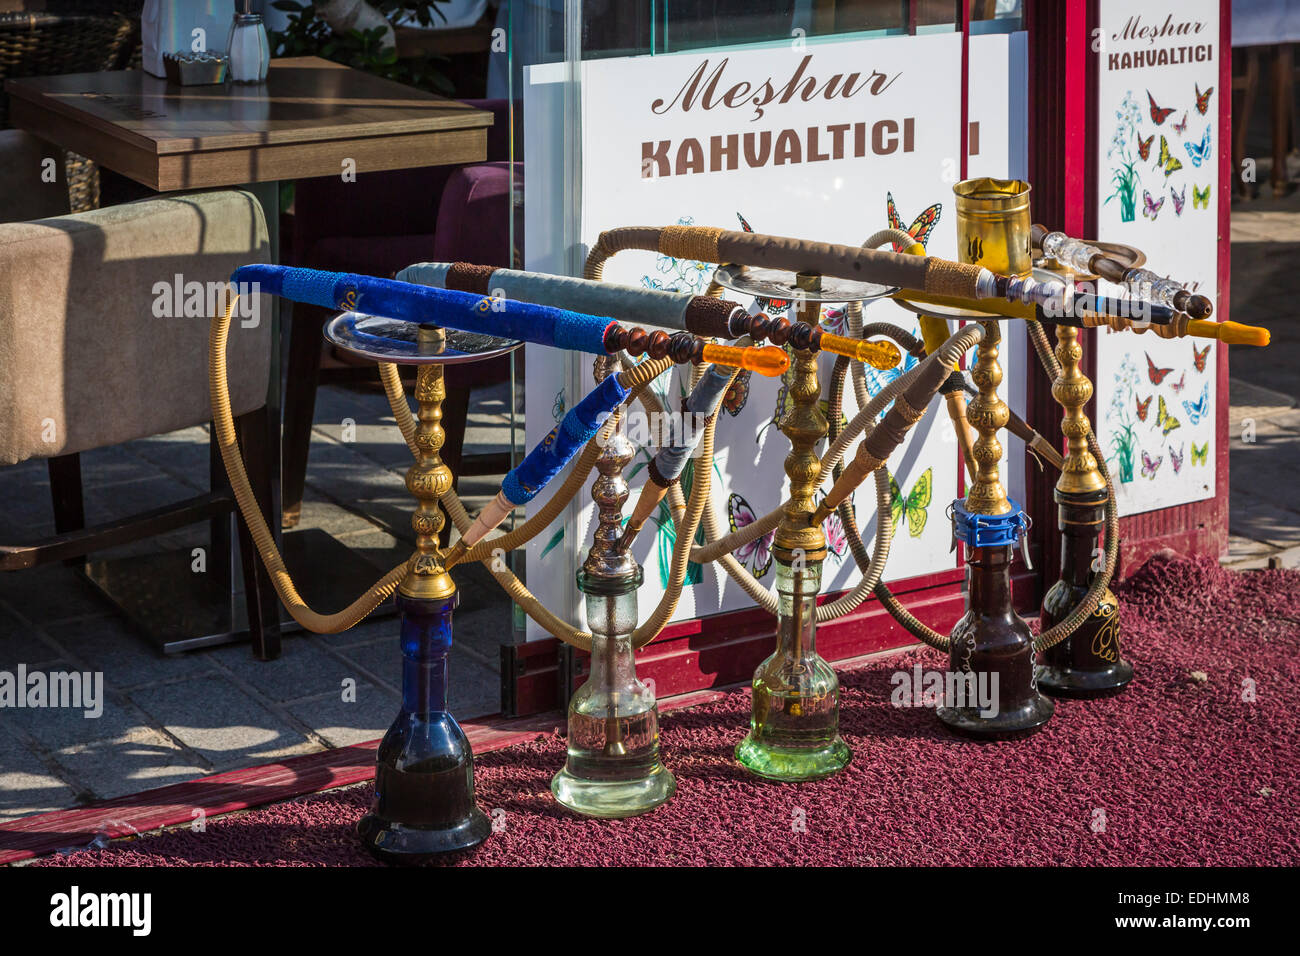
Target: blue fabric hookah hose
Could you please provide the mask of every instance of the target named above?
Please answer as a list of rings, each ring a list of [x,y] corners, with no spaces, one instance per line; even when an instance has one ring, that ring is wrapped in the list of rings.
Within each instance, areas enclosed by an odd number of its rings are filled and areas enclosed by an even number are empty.
[[[259,292],[278,295],[298,302],[417,323],[429,323],[458,330],[520,340],[563,349],[605,355],[604,336],[614,319],[545,306],[360,275],[254,263],[238,268],[231,276],[232,284],[249,283]]]

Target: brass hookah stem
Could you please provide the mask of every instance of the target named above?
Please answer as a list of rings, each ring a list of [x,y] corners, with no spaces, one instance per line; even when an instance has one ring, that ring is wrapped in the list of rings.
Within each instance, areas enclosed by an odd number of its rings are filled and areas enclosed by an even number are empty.
[[[783,465],[789,480],[789,496],[775,534],[775,558],[789,564],[802,557],[802,567],[794,576],[794,652],[797,658],[802,656],[802,611],[803,578],[808,563],[823,560],[827,548],[821,523],[811,524],[810,517],[816,509],[813,495],[820,484],[821,464],[814,448],[828,433],[828,422],[819,407],[821,389],[817,371],[817,353],[807,349],[793,349],[794,359],[787,385],[791,406],[780,426],[792,445]],[[796,319],[814,326],[819,322],[820,304],[796,297]],[[816,273],[800,273],[795,277],[798,290],[814,292],[821,289],[821,275]]]
[[[1056,330],[1057,345],[1055,353],[1061,367],[1061,373],[1053,383],[1052,394],[1063,410],[1061,429],[1067,440],[1067,451],[1057,486],[1059,492],[1069,495],[1105,496],[1106,485],[1087,440],[1092,428],[1084,407],[1093,395],[1093,384],[1080,368],[1082,354],[1078,329],[1058,323]]]
[[[416,535],[416,548],[406,577],[398,588],[402,594],[414,598],[436,599],[448,597],[456,588],[443,566],[439,549],[439,534],[444,523],[439,501],[452,487],[452,472],[439,456],[446,437],[442,425],[442,403],[446,396],[442,363],[419,365],[416,378],[417,425],[413,439],[419,454],[416,461],[408,470],[404,479],[407,489],[418,501],[410,522]],[[444,329],[423,323],[418,329],[418,345],[422,354],[439,354],[445,349],[446,335]]]
[[[967,408],[967,420],[980,433],[972,448],[977,467],[974,480],[966,495],[966,509],[972,513],[995,515],[1010,513],[1011,509],[1000,475],[999,465],[1004,451],[996,433],[1007,425],[1010,410],[996,392],[1004,376],[998,361],[1000,332],[997,320],[986,320],[981,322],[985,334],[977,350],[977,360],[972,372],[972,379],[980,392]]]
[[[593,544],[584,563],[583,570],[589,577],[623,579],[635,577],[637,567],[628,550],[622,546],[622,510],[630,491],[622,472],[635,455],[635,448],[626,437],[621,418],[618,426],[609,437],[595,463],[598,474],[592,485],[592,497],[598,512]],[[604,601],[606,617],[605,679],[611,688],[616,687],[618,654],[607,642],[615,640],[615,596],[605,596]],[[626,750],[618,715],[618,692],[611,689],[610,700],[611,711],[605,722],[605,755],[621,756]],[[617,370],[617,358],[608,355],[595,358],[593,376],[598,383]]]

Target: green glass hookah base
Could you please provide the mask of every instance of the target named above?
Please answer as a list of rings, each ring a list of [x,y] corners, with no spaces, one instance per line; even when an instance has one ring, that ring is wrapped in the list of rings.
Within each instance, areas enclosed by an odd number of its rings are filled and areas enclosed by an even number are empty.
[[[838,735],[827,745],[818,749],[800,748],[796,749],[773,747],[756,740],[751,733],[738,745],[735,752],[736,759],[747,771],[765,779],[795,782],[822,779],[840,771],[849,764],[852,755],[848,746]]]
[[[550,789],[559,804],[580,815],[609,819],[617,819],[639,815],[655,809],[672,797],[676,789],[676,780],[661,762],[645,776],[627,780],[598,780],[574,775],[565,767],[554,776]]]

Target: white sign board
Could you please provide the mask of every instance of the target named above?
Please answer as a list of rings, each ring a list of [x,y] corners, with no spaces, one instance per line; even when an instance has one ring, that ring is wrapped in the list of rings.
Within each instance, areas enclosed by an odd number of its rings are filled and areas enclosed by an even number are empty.
[[[961,38],[958,34],[732,48],[727,50],[591,61],[581,64],[581,198],[578,235],[588,249],[603,230],[621,226],[696,224],[857,245],[889,223],[889,208],[937,254],[956,257],[951,185],[959,178]],[[777,427],[784,383],[754,375],[731,390],[718,420],[713,485],[727,531],[778,507],[786,494],[783,461],[790,446]],[[889,464],[904,505],[885,577],[898,580],[955,566],[946,507],[957,496],[959,454],[939,398]],[[554,216],[534,215],[555,202],[557,135],[548,131],[563,73],[554,67],[531,70],[525,100],[527,267],[551,271],[564,266]],[[1008,104],[1023,94],[1011,92],[1010,48],[1023,63],[1023,35],[973,38],[972,61],[988,64],[977,134],[994,159],[971,158],[980,175],[1023,175],[1023,164],[1008,172]],[[585,500],[573,520],[529,543],[527,582],[547,606],[579,616],[573,573],[588,548],[595,508]],[[529,347],[526,400],[528,443],[533,445],[592,384],[589,358],[558,362],[553,351]],[[715,265],[641,252],[624,252],[606,263],[605,280],[646,287],[704,292]],[[753,601],[715,565],[692,568],[675,620],[751,607]],[[633,548],[646,573],[640,599],[644,610],[658,600],[668,576],[675,531],[665,506],[643,529]],[[850,588],[859,577],[836,516],[826,526],[830,554],[823,572],[824,591]],[[774,580],[770,537],[735,555],[765,584]],[[889,320],[919,335],[917,317],[888,300],[867,305],[865,322]],[[689,380],[689,367],[666,374],[655,385],[667,408],[677,410]],[[874,485],[864,485],[853,497],[864,539],[875,536]],[[654,448],[643,446],[625,473],[636,492]],[[869,390],[875,392],[899,372],[868,371]],[[857,414],[851,388],[846,388],[845,417]],[[828,381],[833,357],[822,356],[822,383]],[[544,636],[531,622],[529,638]]]
[[[1098,179],[1098,239],[1134,245],[1146,253],[1151,271],[1195,283],[1194,290],[1217,301],[1219,97],[1230,92],[1219,89],[1219,2],[1213,0],[1105,0],[1100,4]],[[1138,336],[1106,330],[1096,336],[1097,433],[1113,475],[1121,516],[1213,498],[1215,486],[1216,343],[1199,338],[1162,339],[1149,332]]]

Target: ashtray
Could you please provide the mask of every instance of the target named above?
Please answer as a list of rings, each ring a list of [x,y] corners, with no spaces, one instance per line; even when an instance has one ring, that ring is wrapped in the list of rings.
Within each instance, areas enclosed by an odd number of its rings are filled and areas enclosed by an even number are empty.
[[[230,59],[224,55],[204,52],[200,53],[163,53],[163,60],[166,77],[169,83],[185,86],[210,85],[224,83],[227,73]]]

